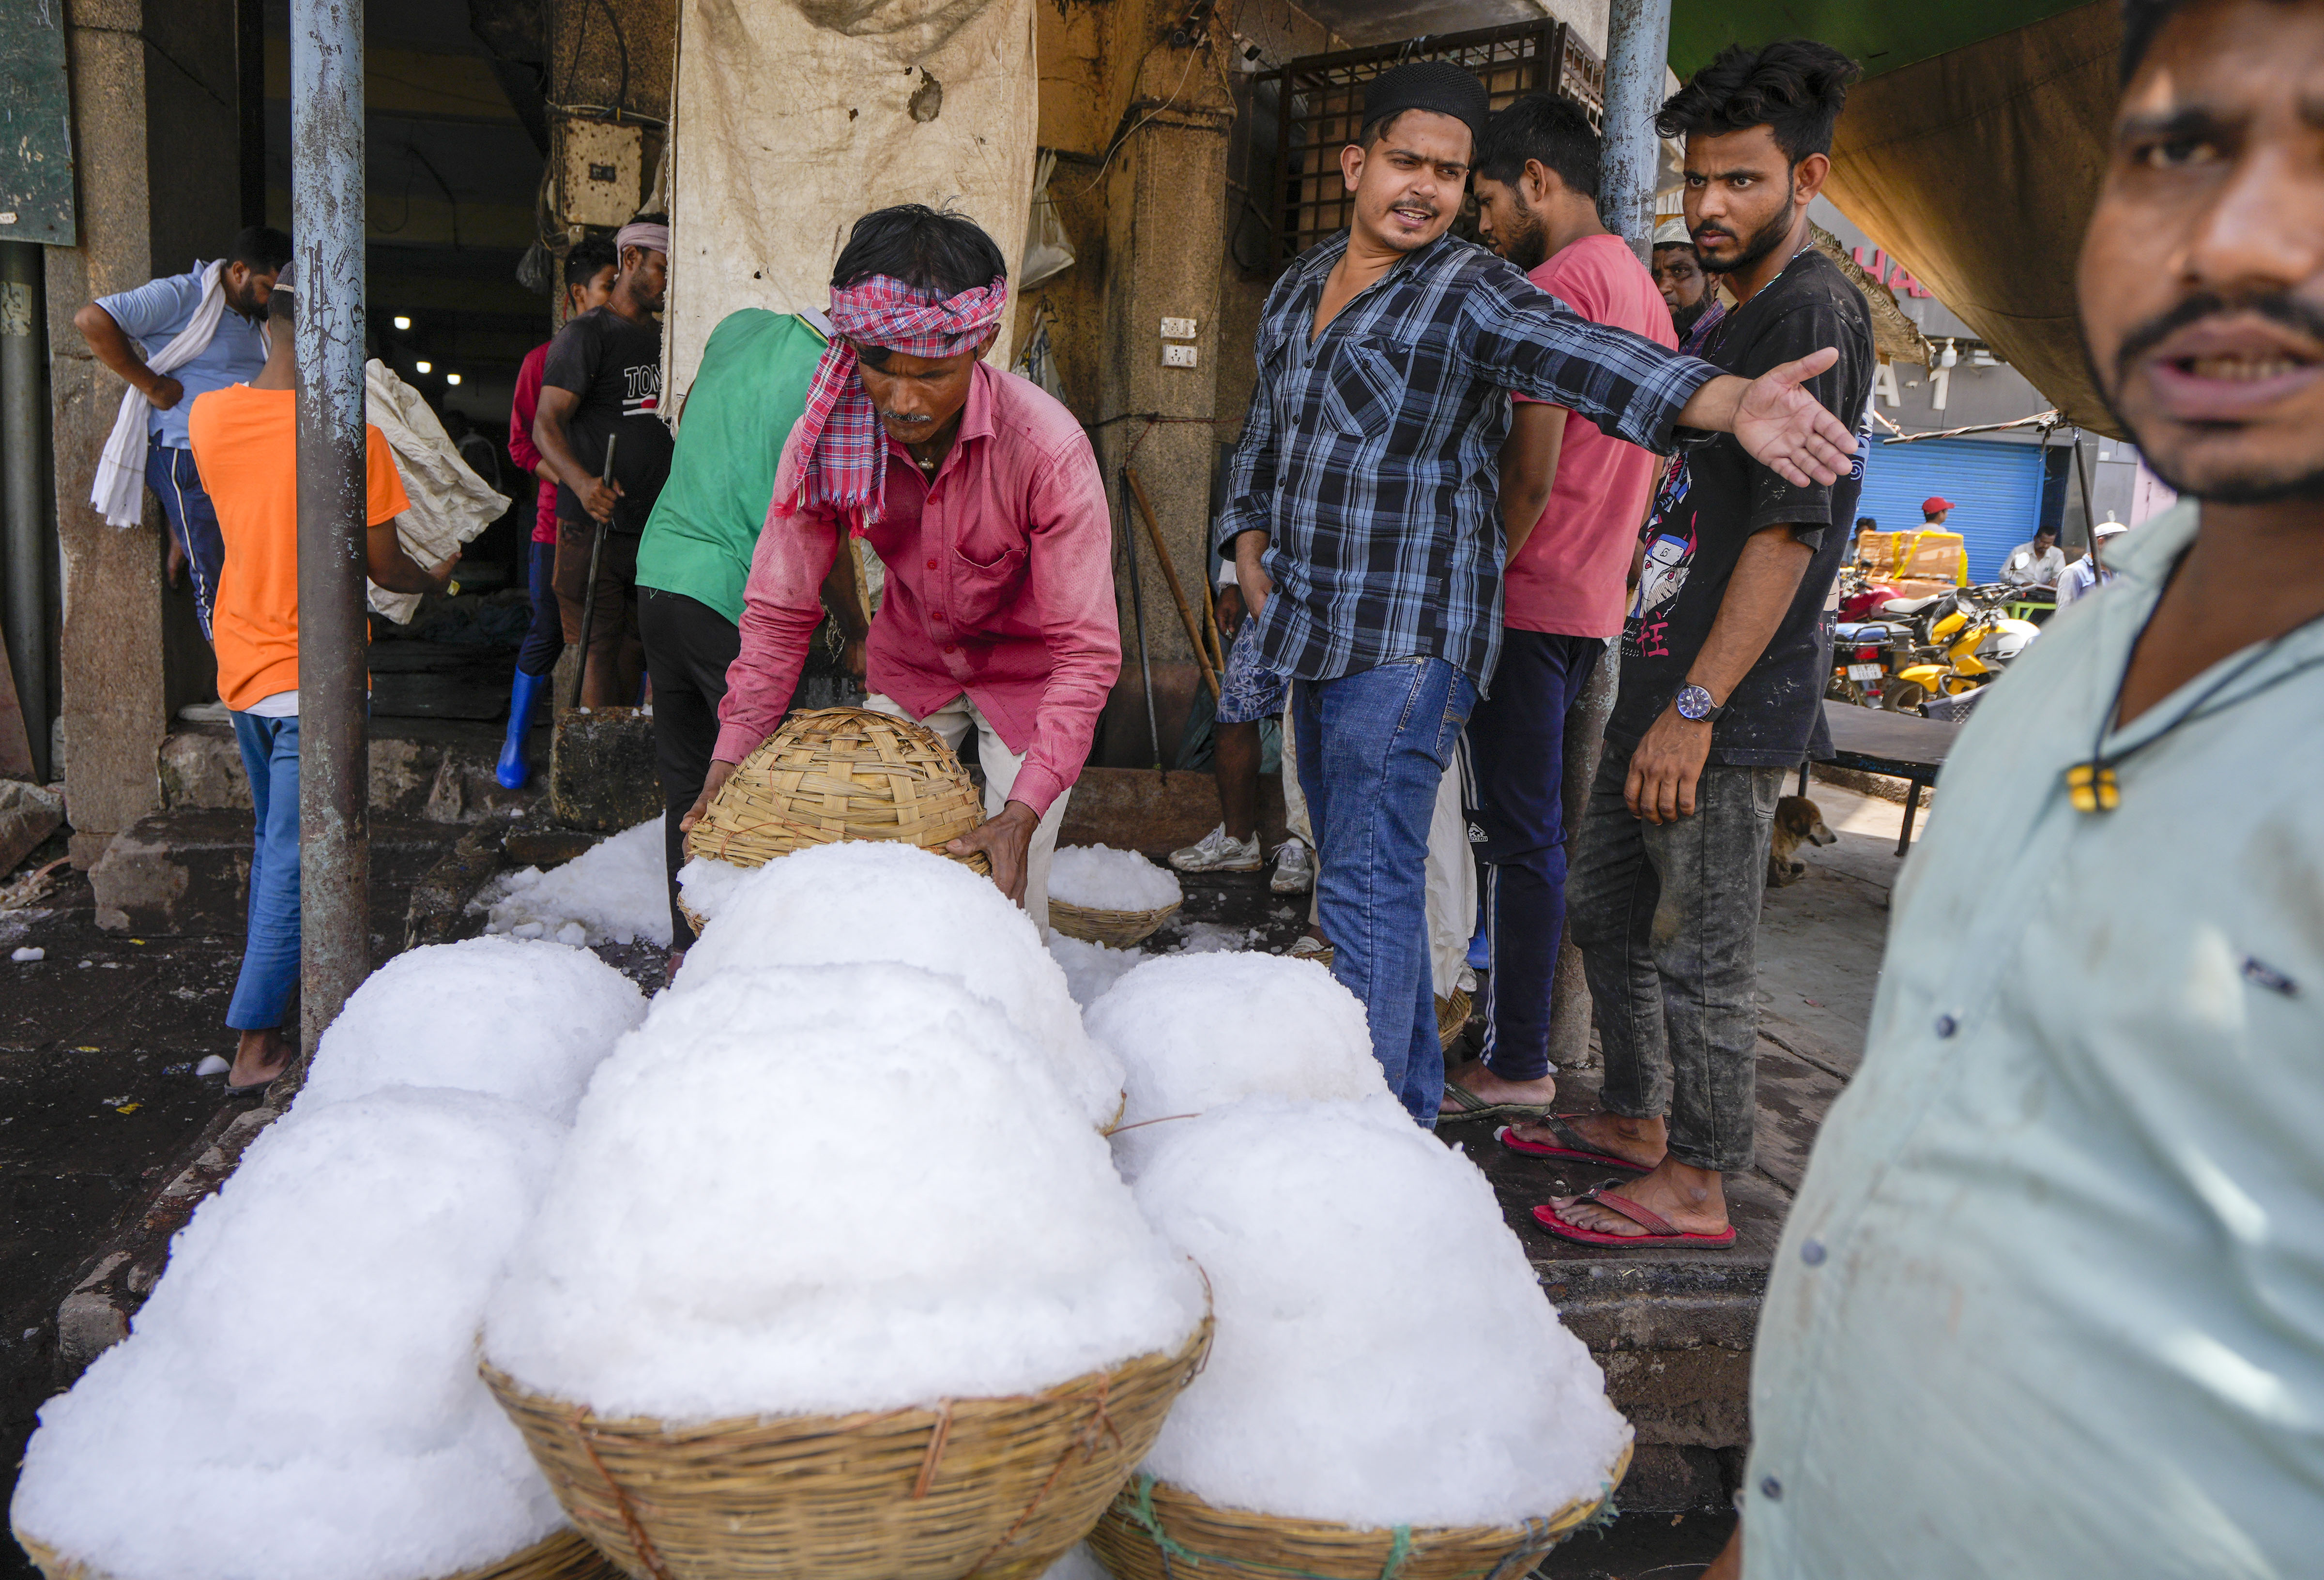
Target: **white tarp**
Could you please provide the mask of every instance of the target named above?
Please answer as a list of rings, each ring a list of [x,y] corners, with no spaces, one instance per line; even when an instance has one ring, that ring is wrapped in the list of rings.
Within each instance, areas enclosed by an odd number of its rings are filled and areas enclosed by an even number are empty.
[[[1022,255],[1038,152],[1034,0],[681,0],[674,142],[671,271],[667,315],[666,390],[687,390],[710,331],[728,314],[749,306],[788,312],[827,307],[829,271],[853,221],[866,211],[907,201],[954,207],[979,222],[1012,262]],[[1003,333],[992,355],[1005,366],[1014,333]]]

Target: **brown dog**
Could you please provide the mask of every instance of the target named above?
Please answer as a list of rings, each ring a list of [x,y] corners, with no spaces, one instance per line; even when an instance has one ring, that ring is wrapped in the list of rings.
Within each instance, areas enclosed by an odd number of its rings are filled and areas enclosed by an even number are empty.
[[[1807,869],[1804,862],[1795,859],[1794,853],[1803,841],[1818,847],[1837,843],[1837,835],[1828,828],[1815,802],[1804,796],[1792,795],[1780,800],[1775,810],[1766,883],[1771,886],[1784,886],[1803,878]]]

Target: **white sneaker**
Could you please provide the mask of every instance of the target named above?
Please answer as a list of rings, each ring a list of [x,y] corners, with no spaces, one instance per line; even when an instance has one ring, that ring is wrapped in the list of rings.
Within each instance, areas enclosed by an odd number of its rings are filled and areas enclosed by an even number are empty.
[[[1275,869],[1269,884],[1273,893],[1285,895],[1306,892],[1313,887],[1315,873],[1310,851],[1303,841],[1292,838],[1278,848],[1275,855]]]
[[[1185,872],[1218,871],[1254,871],[1262,865],[1259,842],[1256,833],[1250,840],[1239,841],[1228,837],[1222,823],[1198,843],[1172,852],[1167,859],[1173,868]]]

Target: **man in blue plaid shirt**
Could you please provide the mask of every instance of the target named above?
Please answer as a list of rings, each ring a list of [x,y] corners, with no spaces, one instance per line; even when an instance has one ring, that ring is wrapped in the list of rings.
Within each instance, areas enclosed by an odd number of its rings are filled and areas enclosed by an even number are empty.
[[[1459,209],[1488,101],[1482,83],[1449,62],[1411,62],[1369,84],[1360,136],[1341,152],[1342,179],[1354,198],[1351,227],[1302,256],[1271,291],[1255,343],[1258,379],[1216,534],[1221,551],[1232,558],[1268,665],[1294,677],[1299,774],[1321,841],[1320,921],[1334,949],[1333,972],[1364,1004],[1387,1081],[1420,1124],[1434,1124],[1443,1087],[1424,917],[1425,843],[1438,785],[1471,706],[1490,678],[1499,646],[1503,541],[1495,490],[1511,389],[1566,407],[1614,436],[1663,453],[1683,441],[1679,429],[1732,433],[1753,455],[1795,483],[1829,482],[1847,471],[1854,439],[1801,385],[1835,360],[1828,349],[1747,381],[1623,331],[1591,324],[1531,284],[1515,265],[1445,234]]]

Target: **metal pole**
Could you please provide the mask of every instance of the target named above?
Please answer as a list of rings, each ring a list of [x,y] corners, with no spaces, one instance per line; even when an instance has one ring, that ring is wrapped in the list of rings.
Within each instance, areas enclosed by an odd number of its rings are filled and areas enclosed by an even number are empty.
[[[47,567],[57,550],[43,509],[46,464],[42,443],[45,357],[43,259],[37,243],[0,242],[0,463],[5,465],[5,624],[8,654],[36,773],[43,783],[50,777],[49,654],[45,618]]]
[[[1602,147],[1601,219],[1630,245],[1642,262],[1650,262],[1655,188],[1661,145],[1652,123],[1664,97],[1670,0],[1613,0],[1609,14]],[[1618,684],[1619,645],[1611,641],[1566,715],[1561,797],[1569,850],[1584,813]],[[1561,945],[1552,988],[1549,1048],[1554,1066],[1570,1069],[1586,1065],[1593,1007],[1579,951],[1568,937]]]
[[[297,262],[298,469],[300,740],[302,1052],[308,1054],[369,969],[365,560],[364,251],[364,92],[362,0],[291,0],[292,215]]]
[[[1628,242],[1642,262],[1649,262],[1660,141],[1651,123],[1665,96],[1670,0],[1612,0],[1609,14],[1604,103],[1600,211],[1603,223]]]

